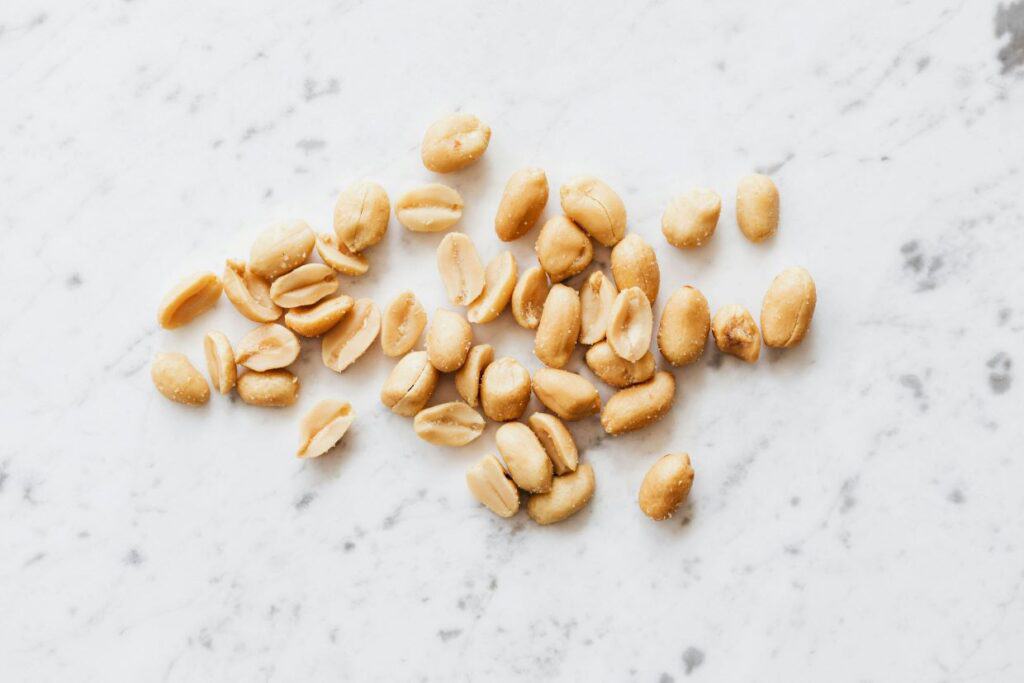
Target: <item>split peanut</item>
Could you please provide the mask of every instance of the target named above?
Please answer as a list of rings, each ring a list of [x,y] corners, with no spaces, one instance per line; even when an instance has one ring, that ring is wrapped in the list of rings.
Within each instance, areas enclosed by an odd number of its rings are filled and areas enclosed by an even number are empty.
[[[236,390],[241,399],[248,404],[265,407],[286,407],[295,403],[298,397],[299,381],[297,377],[287,370],[277,369],[263,372],[252,371],[244,373],[237,379]]]
[[[598,343],[605,338],[612,310],[618,291],[614,283],[600,271],[594,271],[580,289],[581,322],[579,343],[591,345]]]
[[[478,297],[483,290],[485,282],[485,273],[476,249],[471,239],[465,234],[456,232],[447,234],[440,243],[437,249],[437,266],[451,304],[463,306],[468,305]]]
[[[528,424],[543,446],[552,463],[554,473],[560,475],[577,469],[579,460],[577,447],[570,432],[563,422],[553,415],[546,413],[537,412],[530,416]]]
[[[281,276],[274,281],[270,289],[270,295],[275,304],[284,308],[292,308],[312,305],[336,291],[339,285],[333,270],[327,265],[315,263],[310,263],[301,266]]]
[[[494,360],[494,352],[493,347],[487,344],[481,344],[471,348],[465,362],[455,374],[455,385],[459,394],[470,406],[476,408],[479,404],[482,375],[486,368]]]
[[[467,486],[474,497],[482,504],[496,514],[505,518],[512,517],[518,511],[520,504],[519,492],[501,463],[494,455],[486,455],[471,466],[466,475]]]
[[[380,242],[385,235],[390,217],[390,203],[387,193],[378,183],[363,181],[354,184],[344,190],[339,196],[335,205],[333,223],[335,233],[339,241],[350,252],[358,253]]]
[[[532,385],[529,373],[523,365],[511,357],[502,357],[487,365],[483,372],[479,387],[480,401],[484,413],[489,419],[500,422],[518,419],[524,412],[530,400]]]
[[[355,302],[349,295],[340,295],[335,297],[328,298],[314,304],[290,309],[284,316],[285,325],[294,332],[306,337],[317,337],[323,335],[337,325],[351,309]]]
[[[711,323],[711,330],[718,348],[722,352],[739,358],[749,363],[757,362],[759,356],[761,343],[761,338],[753,318],[747,309],[742,306],[734,304],[723,307],[717,311]]]
[[[352,307],[337,325],[324,335],[321,343],[322,359],[327,367],[337,372],[342,372],[358,359],[372,345],[380,330],[381,320],[380,312],[372,301],[364,298],[356,300]]]
[[[642,290],[637,287],[631,287],[619,292],[611,310],[606,339],[616,354],[628,361],[637,361],[649,352],[653,328],[653,315],[650,302]]]
[[[395,208],[396,216],[401,224],[413,232],[441,232],[447,230],[457,223],[461,217],[464,206],[462,197],[455,189],[439,183],[434,183],[408,191],[397,202]]]
[[[255,274],[267,279],[272,280],[296,268],[304,263],[314,247],[315,237],[306,221],[294,220],[277,223],[264,230],[253,244],[250,253],[249,267]]]
[[[469,324],[460,314],[444,309],[437,309],[428,329],[426,341],[426,350],[430,361],[436,369],[442,372],[453,372],[459,369],[465,362],[472,344],[472,330]]]
[[[518,280],[514,288],[511,301],[513,316],[519,325],[527,329],[536,329],[539,323],[544,303],[547,297],[550,287],[546,273],[537,265],[526,270]]]
[[[649,351],[636,361],[628,361],[618,355],[606,340],[591,347],[585,355],[585,362],[592,372],[605,383],[615,388],[623,388],[646,381],[653,376],[655,369],[655,360],[653,354]]]
[[[439,404],[419,411],[414,418],[414,431],[422,439],[436,445],[451,446],[463,446],[478,438],[485,426],[483,417],[468,405],[460,401]]]
[[[368,261],[365,256],[352,252],[339,241],[337,235],[324,233],[317,236],[316,241],[316,251],[325,264],[337,271],[348,276],[360,276],[368,272],[369,266]]]
[[[597,389],[587,380],[576,373],[552,368],[541,368],[534,373],[533,388],[535,394],[542,404],[561,419],[572,421],[581,419],[599,412],[601,408],[601,401]]]
[[[326,399],[321,401],[300,420],[300,445],[297,451],[298,458],[315,458],[324,454],[336,445],[348,430],[355,418],[350,403],[338,400]]]
[[[427,323],[427,317],[426,312],[413,293],[407,290],[399,294],[388,306],[385,310],[382,321],[381,336],[381,346],[385,355],[395,357],[406,354],[415,346]]]
[[[561,205],[565,214],[602,245],[612,247],[624,237],[626,225],[626,210],[620,197],[605,182],[590,176],[583,176],[575,179],[560,188]]]
[[[270,296],[270,283],[265,279],[257,275],[243,262],[235,260],[227,260],[223,276],[224,293],[239,313],[253,322],[262,323],[275,322],[281,315],[282,309],[273,302]]]
[[[518,487],[532,493],[542,493],[550,490],[552,484],[553,468],[552,462],[535,434],[525,424],[518,422],[509,422],[499,427],[495,434],[496,445],[507,467],[512,479]]]
[[[214,388],[223,395],[227,395],[234,388],[237,378],[237,370],[235,356],[229,340],[223,333],[214,331],[206,334],[204,338],[204,353],[207,365],[207,370]]]
[[[511,253],[506,251],[499,254],[488,263],[484,273],[484,286],[480,295],[470,305],[467,312],[469,322],[479,324],[490,322],[498,318],[508,305],[514,290],[517,278],[517,266],[515,258]]]
[[[236,362],[252,370],[260,372],[268,370],[286,367],[295,361],[300,351],[299,341],[293,332],[281,325],[274,323],[270,323],[255,328],[245,335],[239,343],[236,350]]]
[[[381,391],[381,402],[396,414],[409,417],[414,416],[424,408],[431,397],[437,385],[439,374],[429,361],[425,351],[415,351],[407,354],[394,366]]]
[[[157,319],[162,328],[175,329],[186,324],[215,305],[222,292],[222,284],[215,274],[211,272],[193,274],[179,282],[164,298],[159,307]]]

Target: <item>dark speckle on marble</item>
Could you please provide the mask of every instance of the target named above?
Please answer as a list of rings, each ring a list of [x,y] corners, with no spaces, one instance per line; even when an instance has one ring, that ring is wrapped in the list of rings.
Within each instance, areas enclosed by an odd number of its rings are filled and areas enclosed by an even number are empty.
[[[7,469],[8,465],[6,461],[0,465],[0,493],[2,493],[4,489],[4,486],[9,476]]]
[[[792,507],[796,507],[800,505],[801,501],[800,497],[798,496],[793,496],[790,500],[790,504]]]
[[[760,166],[755,166],[755,172],[766,175],[772,175],[780,170],[793,159],[795,155],[793,152],[789,152],[782,159],[775,162]]]
[[[343,545],[343,550],[346,552],[351,552],[355,547],[355,543],[351,541],[345,541]]]
[[[143,564],[145,560],[137,548],[131,548],[126,554],[123,559],[123,563],[130,566],[137,566]]]
[[[944,265],[944,258],[940,255],[927,256],[918,240],[912,240],[900,246],[900,251],[903,257],[903,269],[916,277],[917,291],[928,291],[936,288],[941,283],[938,278]]]
[[[658,683],[674,683],[675,679],[667,673],[662,673],[658,680]]]
[[[316,497],[316,494],[312,492],[305,492],[299,499],[295,504],[295,509],[300,511],[308,507],[311,503]]]
[[[951,503],[956,505],[960,505],[964,503],[965,499],[963,492],[959,488],[951,490],[947,496],[947,500]]]
[[[314,138],[305,138],[298,140],[295,146],[307,154],[308,154],[326,147],[327,143],[326,140]]]
[[[920,73],[927,69],[930,64],[931,60],[930,56],[926,55],[918,59],[916,63],[916,69],[918,73]]]
[[[853,494],[856,488],[858,481],[857,477],[852,477],[845,480],[842,485],[840,490],[841,496],[841,501],[839,510],[840,514],[844,514],[856,506],[857,501]]]
[[[65,281],[65,285],[67,289],[74,289],[80,286],[83,282],[81,275],[76,272],[70,275]]]
[[[694,670],[703,664],[705,656],[703,651],[693,646],[686,648],[682,656],[686,675],[690,675]]]
[[[987,361],[986,367],[990,370],[988,380],[991,391],[995,394],[1002,394],[1010,389],[1012,382],[1012,360],[1008,354],[1004,352],[999,352],[992,357]]]
[[[1000,326],[1004,325],[1010,320],[1012,313],[1012,309],[1008,307],[1004,307],[999,310],[997,319]]]
[[[340,92],[340,86],[337,79],[332,78],[322,84],[312,79],[306,79],[304,83],[304,99],[308,102],[321,97],[336,94]]]
[[[438,636],[442,642],[447,642],[457,637],[462,633],[462,629],[449,629],[445,630],[438,630]]]
[[[923,382],[917,375],[909,374],[904,374],[899,377],[899,383],[904,387],[910,389],[914,397],[918,402],[920,410],[923,412],[928,409],[928,403],[925,395]]]
[[[996,38],[1002,38],[1007,35],[1007,41],[999,50],[997,56],[1001,66],[1001,72],[1005,74],[1018,67],[1024,66],[1024,0],[1018,0],[1005,5],[1001,3],[997,9],[994,20]]]

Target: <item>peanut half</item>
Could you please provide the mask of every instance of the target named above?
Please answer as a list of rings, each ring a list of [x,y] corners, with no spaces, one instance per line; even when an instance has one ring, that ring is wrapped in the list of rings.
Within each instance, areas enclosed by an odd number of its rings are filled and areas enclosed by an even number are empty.
[[[300,344],[295,334],[284,326],[274,323],[268,323],[255,328],[245,335],[239,343],[236,350],[236,362],[252,370],[260,372],[285,367],[296,361],[300,351]]]
[[[514,290],[517,278],[517,264],[513,255],[506,251],[499,254],[488,263],[484,273],[484,286],[480,295],[470,305],[467,312],[469,322],[479,324],[490,322],[499,317],[508,305]]]
[[[353,298],[347,295],[341,295],[325,299],[313,305],[297,307],[289,310],[285,315],[284,320],[286,326],[296,333],[306,337],[317,337],[323,335],[339,323],[344,316],[349,312],[354,304]]]
[[[335,234],[348,251],[357,253],[380,242],[385,235],[390,217],[390,202],[386,192],[379,184],[368,181],[361,181],[350,186],[341,192],[335,205],[333,223]]]
[[[638,287],[644,292],[652,306],[657,297],[660,285],[660,271],[654,250],[637,233],[630,233],[611,250],[611,270],[617,287],[620,291],[630,287]]]
[[[736,219],[741,230],[747,238],[754,242],[760,242],[771,236],[777,231],[779,220],[779,192],[773,181],[767,176],[759,174],[752,174],[744,177],[739,181],[736,198]]]
[[[502,357],[487,365],[483,372],[480,384],[480,401],[485,416],[492,420],[500,422],[518,419],[523,414],[530,400],[532,385],[530,375],[527,369],[512,357]]]
[[[210,390],[206,381],[200,373],[190,362],[184,354],[178,353],[158,353],[154,358],[151,368],[151,378],[157,389],[167,398],[178,403],[189,405],[201,405],[208,402],[210,394]]]
[[[471,239],[465,234],[456,232],[445,235],[437,249],[437,266],[451,304],[463,306],[468,305],[478,297],[483,290],[485,282],[485,273],[476,249]]]
[[[439,232],[447,230],[457,223],[461,217],[464,206],[462,197],[455,189],[439,183],[434,183],[410,190],[400,197],[395,207],[396,216],[402,225],[414,232]]]
[[[274,224],[265,229],[251,246],[249,267],[254,273],[270,281],[296,268],[304,263],[313,249],[315,242],[315,237],[307,222],[300,220],[293,220]]]
[[[322,260],[333,269],[347,276],[357,276],[364,275],[369,269],[368,261],[365,256],[352,252],[340,243],[336,235],[324,233],[318,235],[316,239],[316,250]]]
[[[494,360],[494,351],[492,345],[482,344],[471,348],[465,362],[455,375],[455,386],[460,396],[472,407],[477,407],[479,403],[482,375],[486,367]]]
[[[547,221],[541,229],[535,244],[535,251],[540,265],[553,282],[559,282],[583,271],[593,259],[593,246],[589,237],[571,220],[564,216],[556,216]]]
[[[237,370],[235,356],[229,340],[222,332],[212,331],[204,336],[204,353],[207,366],[207,370],[214,388],[223,395],[227,395],[234,388],[237,378]]]
[[[507,182],[495,218],[495,231],[501,241],[512,241],[526,234],[537,222],[548,200],[549,190],[547,178],[542,168],[528,167],[516,171]]]
[[[491,135],[491,129],[474,115],[463,113],[456,113],[440,119],[429,126],[424,136],[421,146],[421,156],[424,166],[429,170],[440,173],[447,173],[459,170],[477,161],[486,151]]]
[[[265,407],[286,407],[295,403],[298,397],[299,381],[297,377],[287,370],[277,369],[264,372],[249,371],[243,374],[238,378],[236,389],[238,394],[247,404]]]
[[[689,455],[684,453],[671,453],[660,458],[647,472],[642,482],[639,492],[639,506],[645,514],[655,521],[661,521],[670,518],[677,508],[688,498],[693,482],[694,474]]]
[[[292,308],[312,305],[333,293],[338,289],[339,284],[333,269],[326,265],[315,263],[310,263],[301,266],[277,278],[271,286],[270,295],[275,304],[284,308]]]
[[[381,320],[380,312],[372,300],[364,298],[356,300],[351,309],[334,328],[324,335],[321,343],[322,349],[322,360],[327,367],[337,372],[342,372],[358,359],[372,345],[380,330]]]
[[[542,493],[550,490],[552,482],[553,470],[552,462],[537,437],[526,424],[518,422],[510,422],[500,426],[495,433],[496,444],[513,480],[519,488],[535,493]]]
[[[468,469],[466,476],[467,486],[474,497],[482,504],[496,514],[505,518],[512,517],[518,511],[520,504],[519,491],[508,475],[500,461],[493,455],[489,454],[481,458]]]
[[[336,445],[348,430],[355,418],[349,402],[331,399],[325,399],[316,404],[311,411],[304,416],[300,422],[300,445],[297,451],[297,458],[314,458],[323,455]]]
[[[453,372],[459,369],[465,362],[472,344],[472,330],[469,324],[460,314],[444,309],[437,309],[428,329],[426,341],[426,350],[431,363],[441,372]]]
[[[414,419],[414,431],[422,439],[436,445],[451,446],[464,446],[479,437],[485,426],[484,419],[471,407],[460,401],[456,401],[438,405],[418,411]]]
[[[624,237],[626,225],[626,210],[620,197],[605,182],[590,176],[583,176],[564,184],[560,189],[561,205],[565,214],[581,227],[592,237],[604,246],[612,247]]]
[[[791,266],[774,278],[764,298],[760,317],[762,335],[767,346],[781,348],[791,347],[800,343],[808,331],[816,306],[816,286],[811,276],[805,269]]]
[[[697,188],[688,191],[674,198],[665,209],[662,219],[662,232],[668,242],[676,247],[684,249],[699,247],[712,238],[717,225],[721,208],[721,199],[717,192],[709,189]]]
[[[542,404],[561,419],[572,421],[581,419],[599,412],[601,408],[601,401],[597,389],[587,380],[578,374],[563,370],[542,367],[533,374],[533,391]]]
[[[581,321],[580,299],[575,290],[565,285],[557,284],[551,288],[545,301],[535,338],[534,352],[538,359],[550,367],[563,368],[570,359],[579,337]]]
[[[398,415],[412,417],[424,408],[435,390],[440,375],[429,362],[425,351],[415,351],[407,354],[395,365],[384,384],[380,395],[382,403]]]
[[[630,287],[619,292],[611,310],[607,334],[607,340],[616,354],[628,361],[637,361],[650,350],[653,327],[653,315],[650,302],[642,290],[637,287]]]
[[[622,358],[614,351],[608,342],[604,341],[594,345],[587,352],[585,356],[585,363],[597,377],[610,386],[617,388],[623,388],[646,381],[653,376],[655,369],[655,360],[653,354],[649,351],[636,361],[629,361]]]
[[[600,271],[594,271],[581,288],[579,296],[581,307],[581,322],[579,343],[591,345],[598,343],[605,338],[611,313],[618,291],[614,283]]]
[[[536,329],[539,324],[542,309],[550,288],[546,272],[537,265],[526,270],[518,280],[513,291],[511,302],[513,316],[519,325],[527,329]]]
[[[732,304],[723,307],[717,311],[711,323],[711,330],[718,348],[722,352],[739,358],[749,363],[757,362],[760,353],[761,339],[756,323],[747,309],[740,305]]]
[[[406,354],[415,346],[427,323],[427,316],[423,307],[419,302],[413,292],[407,290],[399,294],[385,309],[382,322],[381,337],[381,344],[384,354],[391,357],[396,357]]]
[[[601,416],[602,425],[607,433],[614,435],[642,428],[664,416],[671,407],[674,399],[676,384],[673,376],[666,372],[657,372],[649,381],[620,390],[609,399]]]
[[[553,415],[546,413],[537,412],[529,417],[529,425],[543,446],[553,465],[554,473],[560,475],[577,469],[579,460],[577,447],[570,432],[563,422]]]
[[[270,282],[252,272],[245,262],[227,259],[222,279],[225,294],[239,313],[254,322],[263,323],[276,321],[281,315],[282,309],[274,304],[270,296]]]
[[[527,502],[527,512],[532,519],[539,524],[544,525],[560,522],[573,515],[586,506],[593,496],[595,489],[595,479],[592,467],[588,464],[581,464],[576,471],[556,477],[552,481],[551,489],[546,493],[533,495]]]
[[[186,324],[215,305],[222,292],[222,283],[213,272],[205,272],[191,275],[180,281],[163,299],[159,307],[157,316],[158,322],[164,329],[175,329]]]
[[[673,365],[679,366],[693,363],[702,356],[710,329],[710,313],[707,300],[699,290],[687,285],[676,290],[669,298],[664,307],[659,324],[657,338],[658,347],[664,358]]]

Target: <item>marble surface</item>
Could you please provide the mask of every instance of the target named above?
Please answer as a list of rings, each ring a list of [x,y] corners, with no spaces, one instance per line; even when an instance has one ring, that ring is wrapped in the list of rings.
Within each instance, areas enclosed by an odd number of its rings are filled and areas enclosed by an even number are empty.
[[[1020,368],[1024,360],[1024,2],[910,1],[727,3],[232,2],[13,1],[0,6],[0,288],[11,305],[0,338],[5,367],[0,388],[0,663],[7,681],[599,680],[667,682],[687,680],[1009,681],[1024,678],[1024,457]],[[312,342],[296,369],[304,385],[298,405],[274,412],[216,396],[204,410],[171,405],[152,388],[147,365],[157,350],[181,350],[200,364],[203,332],[220,328],[236,341],[250,326],[227,302],[179,332],[156,328],[155,304],[178,276],[244,255],[261,225],[299,216],[326,230],[338,189],[360,177],[378,179],[392,195],[435,177],[420,165],[417,147],[426,124],[452,110],[474,111],[494,127],[485,161],[449,179],[468,204],[461,225],[488,258],[500,250],[491,222],[505,178],[525,163],[544,166],[554,188],[579,172],[599,175],[622,193],[632,229],[656,245],[666,292],[688,282],[701,287],[714,307],[736,301],[756,311],[771,277],[785,265],[804,264],[817,280],[820,306],[804,345],[748,366],[712,351],[696,366],[675,372],[681,392],[669,417],[642,433],[605,439],[596,420],[572,428],[599,482],[593,504],[566,524],[540,529],[524,515],[501,521],[475,503],[462,481],[468,463],[493,448],[493,426],[464,450],[444,450],[415,439],[408,420],[384,411],[376,395],[392,363],[375,350],[341,376],[324,369]],[[413,235],[394,221],[365,278],[344,280],[345,290],[383,303],[410,286],[432,310],[444,300],[432,257],[439,235]],[[660,213],[671,194],[697,184],[718,188],[726,206],[715,239],[693,254],[674,250],[660,237]],[[670,449],[692,453],[697,475],[690,505],[669,523],[653,524],[634,501],[646,467]],[[782,228],[769,243],[754,246],[740,237],[732,213],[735,179],[754,168],[773,175],[782,192]],[[351,399],[359,417],[341,447],[315,463],[295,459],[298,417],[323,396]],[[475,332],[533,369],[532,337],[506,317]],[[511,246],[522,267],[531,264],[534,233]]]

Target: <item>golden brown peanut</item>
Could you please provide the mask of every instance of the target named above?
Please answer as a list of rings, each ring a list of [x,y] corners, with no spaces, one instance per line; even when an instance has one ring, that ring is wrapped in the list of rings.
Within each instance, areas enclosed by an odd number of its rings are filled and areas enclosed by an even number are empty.
[[[442,118],[429,126],[424,136],[421,147],[421,157],[425,168],[438,173],[447,173],[459,170],[477,161],[486,151],[491,135],[491,129],[474,115],[463,113],[457,113]]]
[[[511,241],[519,238],[529,231],[538,220],[546,205],[549,194],[548,181],[542,168],[528,167],[516,171],[507,182],[495,219],[495,231],[501,241]]]
[[[618,356],[607,341],[593,345],[587,352],[585,358],[586,364],[597,377],[610,386],[617,388],[623,388],[646,381],[653,376],[655,369],[655,360],[653,354],[649,351],[636,361],[629,361]]]
[[[395,207],[396,215],[400,223],[410,230],[416,232],[439,232],[447,230],[457,223],[461,217],[464,206],[462,197],[455,189],[439,183],[434,183],[410,190],[400,197]]]
[[[221,282],[213,272],[205,272],[191,275],[180,281],[163,299],[159,307],[157,319],[162,328],[174,329],[182,326],[214,306],[222,292]]]
[[[602,425],[607,433],[614,435],[642,428],[664,416],[671,407],[674,399],[676,384],[673,376],[666,372],[658,372],[646,382],[620,390],[609,399],[601,416]]]
[[[383,316],[381,334],[381,344],[383,352],[388,356],[395,357],[405,354],[415,346],[427,322],[427,316],[422,306],[412,292],[407,290],[399,294],[386,308]]]
[[[559,282],[583,271],[593,259],[593,246],[587,234],[568,218],[564,216],[556,216],[547,221],[542,228],[535,244],[535,252],[541,266],[553,282]]]
[[[246,404],[267,407],[285,407],[294,404],[297,400],[299,388],[299,379],[288,370],[276,369],[263,372],[250,371],[243,374],[238,378],[236,389],[238,394]]]
[[[337,372],[342,372],[358,359],[372,345],[380,330],[381,322],[380,312],[372,300],[364,298],[356,300],[351,309],[334,328],[324,335],[322,342],[322,360],[327,367]]]
[[[805,269],[791,266],[774,278],[764,298],[761,313],[761,329],[765,344],[770,347],[785,348],[797,345],[803,339],[809,328],[816,306],[816,286],[811,276]]]
[[[511,303],[514,318],[519,325],[527,329],[536,329],[539,324],[544,302],[549,292],[549,285],[546,273],[539,266],[534,266],[525,271],[519,278],[513,291]]]
[[[333,222],[335,234],[348,251],[357,253],[380,242],[385,235],[390,217],[390,202],[386,192],[379,184],[368,181],[361,181],[350,186],[341,192],[335,205]]]
[[[207,382],[189,361],[184,354],[176,353],[158,353],[154,358],[151,368],[152,381],[161,394],[173,401],[187,405],[203,405],[209,400],[210,392]]]
[[[673,198],[663,213],[662,222],[662,232],[668,242],[676,247],[686,249],[698,247],[710,240],[716,228],[721,208],[721,199],[717,192],[709,189],[695,188]]]
[[[453,372],[459,369],[465,362],[472,344],[472,330],[469,324],[460,314],[444,309],[437,309],[428,329],[426,343],[426,351],[433,366],[442,372]]]
[[[563,422],[553,415],[546,413],[537,412],[530,416],[529,425],[543,446],[553,465],[554,473],[560,475],[577,469],[579,457],[577,447],[570,432]]]
[[[500,461],[493,455],[489,455],[483,457],[471,466],[467,472],[466,479],[469,490],[478,501],[496,514],[505,518],[512,517],[518,511],[520,504],[519,491],[508,475]]]
[[[325,264],[337,271],[348,276],[360,276],[368,272],[369,264],[365,256],[349,251],[344,245],[340,243],[336,235],[323,233],[316,237],[316,251]]]
[[[600,271],[594,271],[581,288],[579,296],[581,307],[581,322],[579,342],[583,344],[596,344],[605,338],[611,313],[618,291],[614,283]]]
[[[584,507],[592,498],[595,488],[595,479],[592,467],[588,464],[581,464],[575,472],[568,473],[554,478],[550,492],[531,496],[527,502],[527,513],[538,524],[545,525],[559,522],[573,515]]]
[[[411,417],[423,409],[431,397],[437,385],[439,373],[429,362],[425,351],[415,351],[407,354],[394,366],[381,391],[381,402],[396,414]]]
[[[550,490],[553,473],[553,465],[538,438],[525,424],[518,422],[510,422],[500,426],[495,433],[496,445],[507,466],[512,479],[519,488],[535,493],[540,493]]]
[[[312,305],[336,291],[339,285],[337,278],[333,270],[327,265],[315,263],[310,263],[301,266],[277,278],[271,286],[270,292],[273,302],[283,308],[293,308]]]
[[[756,362],[759,356],[761,340],[755,321],[747,309],[742,306],[734,304],[725,306],[717,311],[711,323],[711,330],[718,348],[722,352],[736,357],[750,363]]]
[[[607,333],[607,340],[616,354],[626,360],[635,362],[649,352],[653,328],[653,315],[650,302],[642,290],[637,287],[630,287],[619,292],[612,307]]]
[[[313,249],[315,242],[315,236],[306,222],[301,220],[294,220],[276,223],[264,230],[253,244],[250,253],[249,267],[257,276],[272,280],[296,268],[304,263]]]
[[[693,482],[694,474],[689,455],[684,453],[672,453],[661,457],[647,472],[642,482],[639,492],[639,505],[643,512],[653,520],[660,521],[670,518],[677,508],[688,498]]]
[[[583,175],[565,184],[560,188],[561,205],[565,214],[602,245],[612,247],[624,237],[626,226],[626,211],[621,199],[605,182],[593,177]]]
[[[485,369],[494,360],[494,351],[492,345],[482,344],[471,348],[465,362],[455,374],[455,385],[459,394],[470,406],[475,408],[479,405],[480,389],[482,375]]]
[[[237,363],[257,372],[286,367],[296,360],[300,351],[299,341],[293,332],[281,325],[274,323],[268,323],[255,328],[245,335],[239,343],[236,350],[236,359]]]
[[[601,410],[601,401],[597,389],[587,380],[574,372],[550,368],[541,368],[534,373],[533,382],[534,393],[544,406],[563,420],[575,421],[596,413]]]
[[[204,338],[204,353],[206,360],[208,373],[214,388],[223,395],[230,393],[236,383],[237,371],[234,353],[228,338],[221,332],[213,331],[206,334]]]
[[[456,446],[463,446],[477,438],[483,431],[485,424],[484,419],[471,407],[459,400],[434,406],[419,411],[414,418],[414,432],[424,440],[437,445]]]
[[[507,306],[512,296],[517,281],[517,266],[515,258],[511,253],[506,251],[499,254],[488,263],[484,275],[484,287],[480,295],[470,304],[467,314],[468,322],[480,324],[490,322],[500,316]]]
[[[754,242],[760,242],[771,236],[777,231],[779,220],[779,193],[773,181],[767,176],[759,174],[752,174],[744,177],[739,181],[736,198],[736,219],[741,230],[747,238]]]
[[[492,420],[500,422],[518,419],[524,412],[529,402],[532,388],[530,375],[526,368],[512,357],[502,357],[487,365],[482,374],[479,391],[481,404],[485,416]]]
[[[679,366],[693,363],[702,356],[710,329],[710,312],[707,300],[699,290],[688,285],[680,288],[671,295],[663,309],[658,329],[657,341],[660,352],[671,365]]]
[[[354,419],[354,414],[348,402],[330,399],[325,399],[316,404],[311,411],[304,416],[300,423],[300,445],[297,451],[297,458],[314,458],[324,454],[336,445],[348,430]]]
[[[450,302],[456,305],[468,305],[476,299],[483,290],[485,282],[485,273],[476,249],[471,239],[465,234],[456,232],[445,235],[437,249],[437,266]]]
[[[654,250],[637,233],[632,233],[624,237],[611,251],[611,268],[616,287],[621,291],[630,287],[638,287],[644,292],[652,306],[657,297],[660,285],[660,272]]]
[[[251,321],[262,323],[273,322],[281,316],[282,310],[270,299],[270,284],[263,278],[252,272],[244,262],[228,259],[223,274],[224,293],[239,312]]]
[[[568,362],[576,345],[581,325],[580,301],[575,289],[557,283],[551,289],[545,302],[535,337],[535,355],[546,365],[557,368],[564,367]]]
[[[338,324],[341,320],[351,309],[355,302],[349,295],[340,295],[335,297],[325,299],[312,305],[293,308],[286,313],[284,320],[286,326],[298,334],[308,337],[317,337],[324,334]]]

